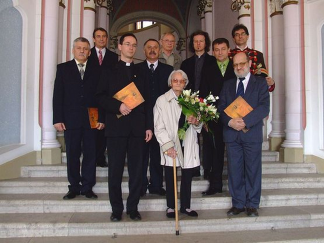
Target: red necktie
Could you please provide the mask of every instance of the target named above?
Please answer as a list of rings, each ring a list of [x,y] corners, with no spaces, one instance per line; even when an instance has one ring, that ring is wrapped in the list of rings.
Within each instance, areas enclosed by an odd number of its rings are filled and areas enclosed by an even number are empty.
[[[99,60],[99,64],[101,65],[103,60],[102,52],[103,51],[99,50],[99,58],[98,56]]]

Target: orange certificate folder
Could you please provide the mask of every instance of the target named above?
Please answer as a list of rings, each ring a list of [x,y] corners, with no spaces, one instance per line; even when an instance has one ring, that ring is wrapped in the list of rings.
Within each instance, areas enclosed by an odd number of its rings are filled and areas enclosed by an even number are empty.
[[[254,109],[240,96],[234,100],[224,111],[229,117],[234,118],[242,118],[244,117],[252,111]],[[247,132],[249,130],[245,128],[244,130],[243,128],[243,132]]]
[[[141,94],[134,83],[135,82],[131,82],[131,83],[115,94],[113,97],[114,98],[122,102],[127,105],[130,109],[133,109],[145,101]],[[118,118],[122,116],[121,115],[117,115]]]
[[[91,128],[96,128],[98,123],[98,108],[88,108],[89,119]]]

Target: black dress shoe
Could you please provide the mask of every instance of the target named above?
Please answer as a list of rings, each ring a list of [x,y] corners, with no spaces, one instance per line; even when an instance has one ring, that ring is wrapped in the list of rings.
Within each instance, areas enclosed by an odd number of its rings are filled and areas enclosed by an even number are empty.
[[[98,197],[92,190],[88,190],[90,191],[87,191],[80,194],[83,195],[87,198],[92,199],[97,199]]]
[[[73,191],[69,191],[65,194],[67,195],[64,195],[63,199],[66,200],[72,199],[76,197],[77,195],[81,195],[79,194],[81,193]]]
[[[149,193],[152,194],[156,194],[161,196],[165,196],[166,194],[166,190],[163,188],[161,188],[157,190],[150,190],[149,188]]]
[[[127,212],[127,213],[130,217],[132,220],[137,221],[141,220],[142,219],[140,213],[136,210],[134,211]]]
[[[227,213],[228,216],[231,216],[240,214],[240,213],[245,211],[245,209],[244,208],[240,208],[232,207]]]
[[[217,193],[222,193],[222,190],[215,189],[213,188],[209,188],[209,189],[203,192],[202,191],[202,195],[206,196],[209,195],[213,195]]]
[[[190,211],[188,211],[185,209],[180,209],[180,212],[189,216],[194,217],[198,217],[198,213],[196,211],[188,209]]]
[[[247,216],[252,217],[258,217],[259,216],[258,211],[256,208],[247,208]]]
[[[173,209],[169,208],[166,210],[166,214],[167,218],[175,218],[175,211]],[[172,210],[174,211],[171,211]]]
[[[114,222],[117,222],[121,220],[122,216],[123,215],[119,214],[113,212],[110,217],[110,220]]]

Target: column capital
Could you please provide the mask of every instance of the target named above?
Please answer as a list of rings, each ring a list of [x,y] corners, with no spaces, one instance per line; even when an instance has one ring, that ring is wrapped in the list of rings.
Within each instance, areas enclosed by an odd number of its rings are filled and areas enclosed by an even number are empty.
[[[176,45],[176,50],[180,52],[186,49],[186,38],[179,38],[179,39]]]
[[[65,0],[59,0],[59,6],[63,7],[63,8],[67,7],[65,5]]]
[[[248,17],[250,16],[251,2],[250,0],[232,0],[231,9],[234,12],[239,12],[239,16],[238,19],[240,19],[242,17]]]
[[[212,12],[213,0],[207,0],[206,3],[204,12],[205,14],[209,12]]]
[[[207,0],[199,0],[199,2],[197,6],[197,15],[201,17],[202,19],[202,15],[203,17],[205,11],[205,7],[207,4]]]
[[[90,10],[96,12],[96,8],[95,10],[96,5],[95,0],[84,0],[84,10]]]
[[[282,3],[281,8],[285,8],[283,7],[294,4],[298,4],[300,2],[297,0],[282,0]]]
[[[113,10],[112,0],[107,0],[107,14],[110,15],[110,14]]]
[[[272,17],[276,15],[281,15],[283,14],[282,3],[284,1],[280,0],[270,0],[269,5],[270,13],[270,17]]]

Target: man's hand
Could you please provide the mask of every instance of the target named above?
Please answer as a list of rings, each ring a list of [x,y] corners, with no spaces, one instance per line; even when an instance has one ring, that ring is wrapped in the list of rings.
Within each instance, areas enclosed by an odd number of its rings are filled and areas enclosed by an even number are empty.
[[[176,158],[177,154],[177,152],[174,148],[175,147],[170,148],[166,151],[163,153],[170,157],[174,159]]]
[[[148,142],[152,139],[153,134],[151,130],[146,130],[146,134],[145,141]]]
[[[65,130],[66,130],[65,125],[64,123],[56,123],[55,125],[54,123],[54,127],[57,131],[61,132]]]
[[[241,118],[234,118],[229,121],[229,126],[234,129],[238,131],[241,131],[246,126],[243,119]]]
[[[129,114],[132,110],[123,103],[120,105],[120,106],[119,110],[121,114],[125,116]]]
[[[96,128],[96,129],[101,130],[105,128],[105,124],[103,123],[99,123],[98,121]]]
[[[272,86],[274,84],[274,80],[270,77],[269,76],[265,78],[267,82],[268,87],[269,86]]]

